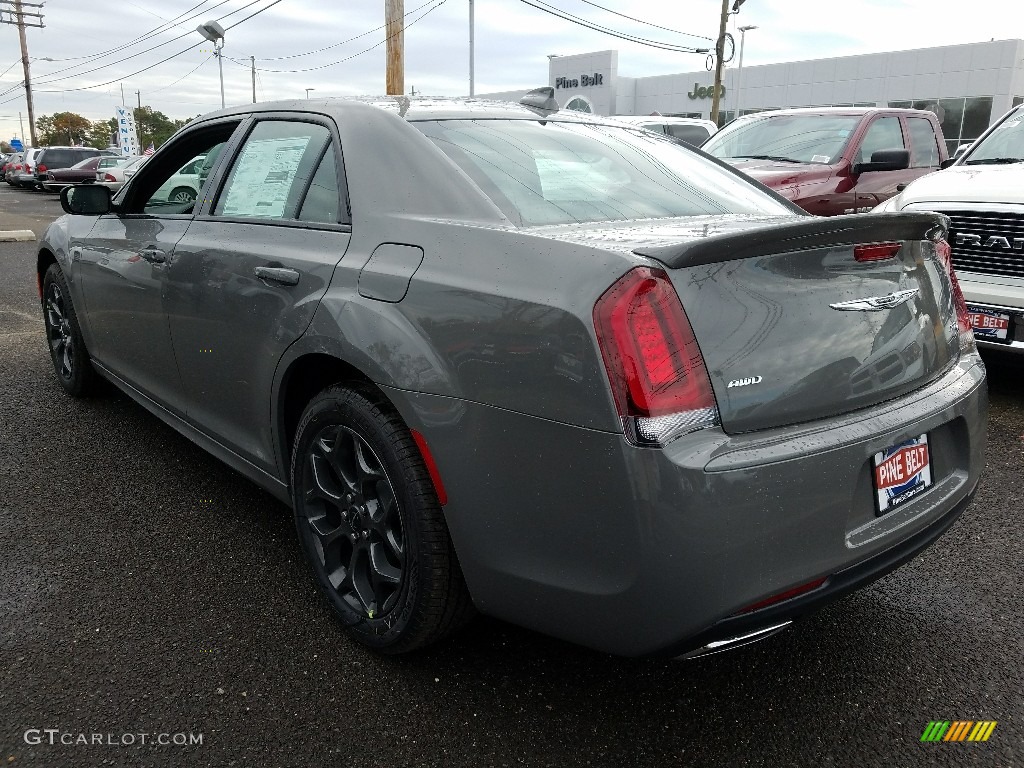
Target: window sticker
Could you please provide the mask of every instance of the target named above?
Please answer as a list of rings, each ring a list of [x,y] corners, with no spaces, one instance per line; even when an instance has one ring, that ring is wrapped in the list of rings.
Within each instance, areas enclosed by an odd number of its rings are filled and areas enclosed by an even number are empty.
[[[249,141],[245,146],[234,170],[234,175],[229,186],[221,214],[225,216],[234,216],[264,218],[281,218],[302,157],[310,140],[310,136],[299,136]]]
[[[829,159],[829,156],[821,155],[813,155],[810,162],[821,163],[828,163]]]

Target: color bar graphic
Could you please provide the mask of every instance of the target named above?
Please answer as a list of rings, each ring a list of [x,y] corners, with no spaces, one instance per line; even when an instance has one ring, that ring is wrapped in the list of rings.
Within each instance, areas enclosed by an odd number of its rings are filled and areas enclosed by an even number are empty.
[[[920,740],[924,742],[934,742],[988,741],[998,721],[930,721],[924,730]]]

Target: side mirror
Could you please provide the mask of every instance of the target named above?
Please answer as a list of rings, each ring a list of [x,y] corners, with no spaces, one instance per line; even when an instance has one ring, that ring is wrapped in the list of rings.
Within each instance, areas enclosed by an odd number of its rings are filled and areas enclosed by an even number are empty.
[[[894,149],[892,150],[880,150],[873,153],[870,162],[855,164],[851,171],[855,174],[868,172],[904,170],[909,168],[910,160],[909,150],[903,149]]]
[[[942,161],[939,166],[940,170],[948,168],[953,165],[956,161],[958,157],[952,157]]]
[[[94,185],[71,186],[63,188],[60,193],[61,206],[65,212],[78,215],[101,215],[111,212],[111,190],[105,186],[92,184]]]

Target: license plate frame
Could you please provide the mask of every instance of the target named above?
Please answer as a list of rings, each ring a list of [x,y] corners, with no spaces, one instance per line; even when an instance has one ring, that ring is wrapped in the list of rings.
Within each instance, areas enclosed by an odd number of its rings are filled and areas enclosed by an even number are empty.
[[[918,436],[890,446],[874,454],[871,463],[875,510],[878,517],[887,514],[922,494],[934,485],[934,477],[929,436],[926,432]]]
[[[1007,343],[1011,340],[1010,333],[1013,322],[1012,316],[1010,314],[976,306],[968,305],[968,311],[972,329],[977,339],[999,343]],[[988,319],[988,324],[984,323]]]

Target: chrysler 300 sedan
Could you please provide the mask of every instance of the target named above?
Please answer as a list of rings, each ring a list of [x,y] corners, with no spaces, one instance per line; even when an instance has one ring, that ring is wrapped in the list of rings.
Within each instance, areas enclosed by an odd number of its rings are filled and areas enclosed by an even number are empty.
[[[61,193],[66,215],[49,227],[37,253],[40,296],[57,381],[72,396],[87,395],[100,377],[293,508],[300,543],[324,597],[355,640],[385,653],[408,651],[444,638],[477,611],[619,655],[700,655],[759,639],[907,561],[949,528],[967,506],[981,473],[987,410],[985,378],[949,258],[946,218],[929,212],[814,218],[710,156],[651,132],[558,109],[548,88],[514,104],[468,100],[306,100],[231,108],[196,119],[166,143],[114,198],[104,186],[85,185]],[[157,193],[184,163],[201,154],[215,157],[196,200],[176,201]]]

